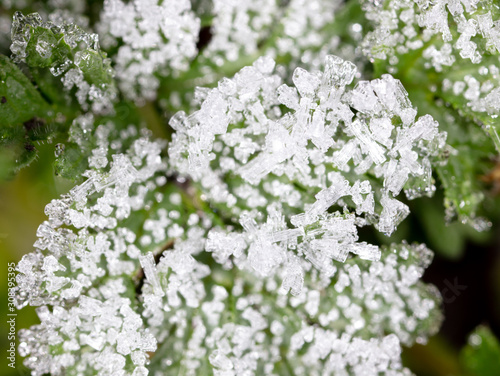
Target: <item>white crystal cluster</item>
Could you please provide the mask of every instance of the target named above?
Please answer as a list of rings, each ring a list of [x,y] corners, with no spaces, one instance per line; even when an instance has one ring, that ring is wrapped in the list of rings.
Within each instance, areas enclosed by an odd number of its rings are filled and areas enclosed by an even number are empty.
[[[394,246],[389,248],[381,261],[339,264],[337,276],[330,285],[324,283],[317,272],[308,277],[303,293],[295,297],[284,293],[275,277],[263,279],[236,269],[224,271],[215,265],[209,270],[189,255],[199,253],[196,245],[189,240],[173,251],[166,251],[156,267],[152,266],[143,290],[144,312],[151,329],[166,349],[184,348],[182,354],[165,352],[162,370],[155,374],[180,372],[187,375],[195,375],[204,372],[220,375],[237,375],[282,374],[280,367],[289,367],[297,375],[411,375],[400,363],[400,343],[411,344],[416,340],[422,342],[439,328],[440,317],[436,309],[439,302],[438,295],[432,286],[423,285],[419,279],[431,260],[433,254],[423,246]],[[209,273],[216,282],[209,291],[200,281]]]
[[[100,375],[147,375],[149,370],[145,367],[148,357],[147,352],[154,352],[157,347],[156,339],[144,326],[142,318],[132,308],[130,299],[121,296],[127,289],[122,279],[114,279],[88,291],[88,295],[81,296],[77,304],[67,308],[58,305],[50,309],[45,305],[36,310],[41,323],[30,328],[19,330],[20,356],[26,356],[25,365],[33,370],[31,375],[35,376],[47,374],[56,375],[65,375],[68,369],[75,375],[89,374]]]
[[[424,53],[434,60],[434,65],[439,71],[442,65],[449,66],[455,61],[456,52],[462,59],[468,59],[473,63],[479,63],[482,58],[482,54],[487,51],[493,53],[500,52],[500,27],[492,18],[492,11],[497,14],[498,8],[493,1],[486,1],[481,5],[479,0],[439,0],[435,1],[399,0],[380,1],[366,0],[363,3],[366,16],[376,26],[374,31],[369,33],[364,45],[370,55],[375,58],[385,59],[397,53],[401,54],[423,47],[425,43],[439,36],[443,43],[440,50],[436,49],[434,45],[429,46]],[[484,39],[480,43],[478,39]],[[422,33],[419,28],[423,29]]]
[[[500,111],[500,79],[498,73],[498,65],[500,61],[500,9],[496,1],[462,0],[448,0],[428,1],[406,0],[376,1],[367,0],[362,3],[367,17],[375,26],[375,30],[366,35],[363,45],[364,52],[371,58],[388,60],[390,64],[397,65],[400,56],[422,48],[426,68],[432,68],[439,72],[451,69],[453,73],[443,83],[443,89],[447,94],[465,99],[472,111],[483,112],[497,116]],[[471,68],[470,63],[477,65],[477,69]]]
[[[296,285],[300,284],[302,272],[294,264],[294,254],[302,255],[327,276],[331,274],[332,260],[345,261],[350,253],[366,259],[377,260],[381,254],[377,247],[358,241],[357,227],[372,223],[382,232],[390,234],[409,212],[407,206],[396,198],[406,185],[406,196],[411,199],[423,194],[432,194],[431,160],[444,145],[445,133],[439,132],[437,123],[428,115],[418,118],[401,83],[388,74],[374,81],[359,81],[353,89],[347,87],[356,75],[356,66],[335,56],[327,56],[324,72],[311,73],[297,67],[293,75],[294,87],[287,86],[274,72],[274,61],[266,57],[237,73],[234,78],[220,81],[218,87],[202,93],[206,96],[199,111],[188,116],[180,111],[169,122],[176,132],[169,148],[171,162],[177,170],[196,181],[209,200],[226,208],[242,227],[241,234],[216,230],[209,235],[208,249],[220,263],[225,263],[230,255],[243,256],[248,264],[262,275],[270,275],[280,264],[288,265]],[[300,286],[294,286],[291,290],[300,293]]]
[[[113,73],[109,61],[100,49],[98,35],[85,32],[77,25],[61,21],[59,17],[55,17],[56,23],[43,21],[41,17],[36,13],[25,16],[21,12],[16,12],[13,19],[11,36],[12,42],[10,48],[15,62],[27,62],[27,57],[34,66],[50,68],[50,72],[56,77],[60,77],[65,91],[74,91],[78,102],[83,110],[91,110],[96,113],[106,113],[112,111],[112,106],[116,93],[112,79]],[[96,78],[91,76],[88,68],[92,65],[100,65],[102,77]],[[66,56],[61,56],[61,50],[69,50]],[[40,29],[47,29],[43,34]]]
[[[201,23],[191,10],[190,0],[137,0],[126,2],[119,0],[105,0],[98,29],[102,39],[102,44],[106,49],[117,48],[118,52],[114,56],[115,69],[121,90],[129,99],[154,99],[159,85],[158,77],[164,77],[187,70],[191,59],[197,54],[196,44]]]
[[[277,21],[277,17],[280,13],[278,1],[258,0],[246,1],[242,2],[237,0],[214,0],[212,9],[213,19],[211,26],[211,32],[213,36],[203,54],[210,62],[219,65],[236,60],[242,56],[249,55],[256,53],[258,49],[258,43],[266,38],[273,23]]]

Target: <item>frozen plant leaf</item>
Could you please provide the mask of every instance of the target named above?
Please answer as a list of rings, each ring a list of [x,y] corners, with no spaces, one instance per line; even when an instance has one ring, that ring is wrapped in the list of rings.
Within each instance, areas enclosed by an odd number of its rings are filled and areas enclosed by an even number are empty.
[[[453,133],[461,134],[455,121],[447,126],[448,121],[439,121],[450,132],[449,144],[456,150],[449,155],[450,162],[446,168],[437,168],[445,190],[445,202],[450,217],[469,222],[479,229],[483,227],[474,225],[484,194],[484,188],[477,181],[479,176],[486,173],[482,170],[485,158],[491,158],[493,152],[487,155],[490,144],[495,145],[498,153],[500,149],[499,126],[500,105],[498,64],[500,60],[500,30],[499,26],[500,10],[495,1],[445,1],[423,2],[411,0],[405,1],[377,1],[362,1],[366,17],[375,29],[365,35],[363,46],[364,54],[375,61],[376,70],[398,72],[398,76],[405,85],[414,82],[426,82],[426,88],[417,88],[411,95],[416,96],[420,90],[427,96],[418,106],[428,112],[437,103],[441,103],[439,111],[448,117],[455,116],[457,122],[466,124],[465,134],[472,134],[457,140]],[[490,141],[472,136],[478,132],[470,128],[478,126],[490,137]],[[432,99],[427,86],[433,91]]]
[[[446,134],[439,131],[437,123],[429,114],[418,118],[401,83],[388,74],[374,81],[359,81],[352,90],[349,86],[357,73],[354,65],[335,56],[327,56],[324,72],[308,72],[298,67],[293,74],[294,87],[286,86],[273,71],[274,65],[270,58],[262,58],[236,74],[234,78],[221,81],[218,87],[207,91],[200,109],[189,116],[179,113],[172,118],[171,125],[176,130],[169,151],[172,162],[178,171],[191,177],[210,201],[220,206],[232,218],[238,220],[244,230],[242,239],[247,245],[248,265],[263,275],[270,275],[276,267],[288,261],[287,252],[299,253],[326,275],[332,275],[332,260],[344,262],[350,253],[372,261],[381,257],[378,248],[358,241],[357,226],[374,224],[379,231],[390,234],[409,213],[407,206],[395,198],[405,189],[408,199],[424,194],[432,195],[434,189],[430,173],[431,163],[443,147]],[[210,244],[216,258],[226,259],[229,250],[224,248],[232,242],[214,239]]]
[[[97,34],[89,34],[74,24],[64,23],[57,25],[51,22],[46,22],[36,13],[25,16],[19,12],[15,12],[12,28],[12,40],[11,49],[14,61],[26,63],[32,70],[41,69],[49,69],[54,77],[59,77],[65,91],[74,91],[78,104],[85,110],[90,109],[97,113],[110,111],[116,95],[113,79],[113,72],[105,53],[100,50]]]
[[[69,138],[56,145],[56,173],[79,180],[72,190],[46,205],[47,220],[38,227],[35,251],[24,256],[17,266],[17,306],[36,305],[40,324],[20,332],[20,351],[33,375],[85,374],[135,376],[168,374],[261,375],[265,374],[324,375],[412,375],[401,363],[401,346],[425,342],[441,325],[439,292],[420,280],[433,255],[424,245],[402,243],[383,247],[362,240],[358,234],[360,227],[371,226],[383,234],[392,234],[409,213],[406,200],[435,194],[433,172],[445,170],[446,138],[439,111],[431,112],[412,96],[416,85],[405,86],[412,68],[401,74],[402,81],[385,72],[372,79],[368,61],[360,63],[363,30],[372,30],[361,20],[358,2],[351,1],[339,14],[357,16],[334,21],[344,2],[323,0],[261,1],[205,0],[108,0],[91,4],[88,14],[100,14],[101,21],[89,18],[112,60],[105,59],[95,34],[87,34],[77,27],[77,17],[63,21],[64,13],[50,14],[46,23],[39,16],[15,14],[12,50],[15,58],[69,127]],[[169,139],[163,116],[168,117],[174,135]],[[113,83],[111,62],[117,73],[117,90]],[[467,39],[457,53],[466,53]],[[331,55],[334,50],[349,60]],[[433,29],[428,16],[425,27]],[[72,1],[61,0],[64,8]]]
[[[106,49],[117,45],[118,51],[113,57],[120,87],[123,93],[130,99],[141,101],[154,99],[159,85],[159,78],[177,74],[188,69],[190,60],[196,55],[196,45],[200,24],[199,19],[193,14],[189,0],[142,1],[136,0],[126,3],[120,0],[105,0],[98,29]]]

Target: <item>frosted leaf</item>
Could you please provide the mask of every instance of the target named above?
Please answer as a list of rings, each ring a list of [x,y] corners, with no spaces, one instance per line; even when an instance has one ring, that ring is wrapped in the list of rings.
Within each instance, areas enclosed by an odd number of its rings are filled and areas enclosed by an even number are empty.
[[[388,60],[389,64],[397,66],[399,56],[422,48],[425,41],[430,41],[421,56],[427,61],[423,64],[425,68],[434,68],[437,72],[456,67],[459,72],[467,66],[463,60],[481,66],[484,62],[484,56],[500,53],[500,31],[493,21],[492,11],[498,17],[494,2],[488,1],[478,8],[478,1],[441,0],[430,3],[425,1],[399,1],[379,2],[363,0],[363,9],[366,13],[366,18],[374,25],[374,30],[366,35],[362,44],[364,53],[371,58]],[[491,109],[483,108],[474,108],[475,111],[492,113]],[[470,101],[467,106],[472,107],[481,102]],[[489,63],[485,63],[482,68],[487,68]],[[495,86],[500,85],[496,79]]]
[[[200,21],[191,10],[191,3],[187,0],[149,1],[145,3],[137,0],[127,3],[120,0],[105,0],[98,29],[102,39],[103,46],[107,48],[121,43],[117,53],[114,57],[116,73],[122,92],[128,97],[137,101],[155,99],[159,82],[157,75],[164,77],[170,74],[174,74],[187,70],[190,61],[196,54],[196,44],[200,27]]]
[[[212,10],[214,16],[211,27],[212,38],[208,46],[203,52],[203,56],[209,60],[214,61],[216,65],[221,65],[226,61],[235,61],[241,56],[254,54],[258,48],[258,44],[266,35],[267,30],[276,19],[279,14],[277,1],[257,0],[242,2],[234,0],[213,0]]]
[[[445,133],[439,133],[437,123],[428,115],[416,119],[416,112],[400,82],[388,74],[374,81],[358,81],[353,90],[348,87],[356,72],[356,66],[337,57],[331,56],[326,59],[324,72],[310,73],[298,67],[292,77],[296,88],[288,87],[271,71],[257,69],[261,61],[241,70],[232,80],[224,79],[219,86],[207,92],[199,110],[188,116],[182,113],[174,117],[176,132],[169,148],[170,157],[176,168],[197,182],[209,201],[224,208],[240,219],[243,231],[210,234],[207,246],[219,263],[226,264],[230,256],[236,256],[233,260],[238,265],[266,276],[276,272],[288,259],[286,252],[299,253],[326,277],[331,278],[335,273],[334,262],[344,262],[353,254],[365,259],[376,260],[381,256],[377,247],[357,242],[357,226],[372,224],[380,231],[390,235],[408,214],[408,207],[395,198],[403,189],[412,197],[433,192],[432,181],[429,177],[430,161],[444,145]],[[287,290],[300,279],[294,271],[283,285]],[[379,187],[370,185],[364,176],[369,171],[379,179]],[[337,209],[344,205],[357,214],[342,213]],[[293,193],[297,201],[286,201]],[[279,108],[281,103],[288,107],[285,111]],[[410,184],[419,184],[413,191]],[[232,240],[235,244],[223,243]]]
[[[354,64],[332,55],[320,61],[337,42],[323,43],[327,27],[339,2],[294,0],[282,2],[216,0],[212,41],[202,51],[217,66],[257,52],[270,26],[279,29],[276,48],[269,48],[269,54],[283,54],[314,68],[309,71],[298,67],[284,85],[283,71],[269,56],[208,88],[199,88],[194,95],[199,110],[189,114],[180,111],[169,120],[174,132],[167,164],[162,153],[166,143],[141,137],[147,133],[134,125],[124,129],[109,122],[100,125],[89,113],[76,118],[71,128],[71,141],[87,152],[89,168],[83,173],[84,182],[47,206],[48,221],[39,226],[36,251],[24,257],[18,265],[19,305],[37,305],[41,324],[20,333],[21,351],[34,375],[90,372],[100,375],[148,375],[148,367],[161,373],[194,375],[204,370],[215,375],[252,375],[277,373],[285,360],[296,375],[411,375],[400,363],[401,344],[409,345],[438,331],[440,298],[434,289],[419,281],[433,254],[423,246],[405,244],[383,248],[358,240],[358,227],[371,225],[390,235],[409,212],[398,196],[403,190],[409,199],[434,192],[432,177],[433,158],[442,152],[446,136],[428,114],[419,118],[401,83],[388,74],[374,81],[362,81]],[[190,9],[205,9],[204,1],[137,1],[106,0],[102,16],[107,46],[117,46],[116,63],[123,90],[138,102],[155,97],[159,78],[184,72],[196,52],[194,46],[201,22]],[[462,89],[471,101],[479,101],[482,87],[470,77]],[[83,75],[69,68],[63,80],[68,89],[77,87]],[[428,55],[446,65],[446,48],[439,52],[429,50]],[[41,57],[51,58],[46,43],[37,45]],[[79,95],[99,96],[92,87],[82,87]],[[470,39],[464,38],[461,49],[466,54]],[[163,353],[148,361],[158,346]],[[78,53],[76,60],[83,63],[87,55]],[[63,66],[53,71],[62,74],[70,67]],[[410,12],[401,17],[410,21],[414,15]]]
[[[137,374],[135,365],[125,371],[126,358],[130,358],[130,353],[133,349],[136,355],[140,352],[143,357],[147,358],[147,352],[156,350],[156,340],[144,329],[142,320],[138,314],[126,308],[130,305],[130,300],[119,296],[125,289],[115,288],[114,293],[107,296],[105,300],[86,297],[81,297],[79,303],[70,308],[56,307],[51,311],[44,307],[38,308],[37,313],[42,323],[29,329],[20,330],[19,336],[23,353],[26,357],[25,364],[33,370],[32,375],[41,375],[47,373],[55,375],[62,375],[69,370],[83,367],[96,373],[102,372],[114,374],[133,375]],[[56,344],[63,344],[64,354],[55,354],[49,349]],[[63,338],[73,337],[72,342],[64,342]],[[79,351],[83,348],[87,348],[83,354]],[[139,372],[143,372],[143,367],[139,366]]]
[[[94,113],[108,113],[112,111],[112,106],[116,96],[116,90],[112,79],[113,71],[105,53],[101,51],[97,34],[87,33],[75,24],[69,21],[57,22],[45,21],[36,13],[25,16],[20,12],[16,12],[13,19],[11,34],[12,43],[11,49],[15,62],[24,62],[30,67],[49,68],[53,75],[60,78],[66,92],[76,87],[76,99],[83,110],[91,109]],[[34,43],[36,48],[30,48]]]

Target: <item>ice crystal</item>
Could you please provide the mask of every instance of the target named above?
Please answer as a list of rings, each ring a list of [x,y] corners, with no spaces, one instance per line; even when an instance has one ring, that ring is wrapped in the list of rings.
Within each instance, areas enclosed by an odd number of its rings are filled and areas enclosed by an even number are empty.
[[[199,111],[188,116],[179,112],[170,122],[177,131],[170,146],[170,156],[177,170],[195,179],[211,201],[227,208],[240,223],[244,231],[238,239],[238,247],[234,247],[234,234],[225,237],[219,233],[210,236],[209,249],[221,263],[230,255],[239,254],[244,242],[247,248],[246,262],[262,275],[269,275],[278,265],[290,263],[290,253],[299,253],[324,273],[332,274],[331,260],[345,261],[350,252],[366,259],[377,260],[381,253],[376,247],[357,241],[357,227],[372,223],[382,232],[390,234],[409,212],[405,204],[395,198],[407,186],[407,198],[434,192],[429,162],[443,146],[446,135],[438,130],[438,124],[428,115],[418,118],[401,83],[388,74],[374,81],[359,81],[353,89],[348,88],[357,72],[354,65],[332,55],[326,59],[324,72],[310,73],[298,67],[293,74],[294,87],[287,86],[273,71],[274,63],[270,58],[261,58],[251,67],[244,68],[232,80],[224,79],[217,88],[208,91]],[[379,181],[369,181],[367,173],[373,174]]]
[[[199,20],[192,12],[189,0],[145,1],[136,0],[126,3],[120,0],[105,0],[98,32],[103,36],[102,43],[107,48],[114,46],[118,47],[118,51],[115,57],[116,70],[122,91],[131,99],[152,99],[156,97],[156,91],[159,85],[158,76],[162,77],[187,70],[189,61],[196,55],[196,45],[200,25]]]
[[[494,21],[499,16],[499,8],[494,1],[462,0],[441,0],[432,2],[411,0],[385,1],[380,2],[368,0],[363,2],[366,16],[375,26],[375,30],[367,34],[363,45],[365,53],[372,58],[388,60],[392,64],[398,65],[399,56],[410,53],[414,50],[423,49],[423,56],[427,61],[424,67],[433,68],[438,72],[451,68],[454,72],[453,77],[464,77],[455,81],[444,80],[443,90],[448,90],[451,86],[464,85],[469,89],[465,92],[454,90],[454,96],[463,97],[472,111],[498,115],[500,108],[497,98],[500,84],[496,68],[500,51],[500,25]],[[464,74],[465,68],[470,63],[477,65],[477,71]]]

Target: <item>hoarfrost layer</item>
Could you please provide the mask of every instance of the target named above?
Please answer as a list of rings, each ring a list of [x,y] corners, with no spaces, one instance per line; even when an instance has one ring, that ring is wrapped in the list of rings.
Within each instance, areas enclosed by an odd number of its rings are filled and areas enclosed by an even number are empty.
[[[188,116],[181,111],[171,119],[170,124],[176,130],[169,151],[173,167],[195,180],[208,199],[239,222],[244,231],[240,233],[210,232],[208,247],[218,262],[225,263],[230,255],[238,257],[246,250],[243,264],[248,264],[261,275],[270,275],[279,265],[287,264],[295,282],[300,284],[302,272],[294,264],[294,254],[304,257],[328,277],[333,273],[332,260],[345,261],[350,253],[366,259],[377,260],[381,254],[376,246],[357,241],[357,227],[373,223],[381,233],[391,234],[409,212],[407,206],[395,198],[404,189],[409,199],[433,193],[431,162],[443,148],[446,134],[438,131],[438,124],[428,115],[418,118],[401,83],[388,74],[374,81],[359,81],[353,89],[348,88],[356,73],[355,65],[331,55],[326,59],[324,72],[310,73],[298,67],[293,74],[294,87],[287,86],[274,72],[274,60],[262,57],[251,67],[244,68],[231,79],[223,79],[215,89],[200,91],[199,95],[205,98],[199,111]],[[300,287],[291,290],[299,294]]]

